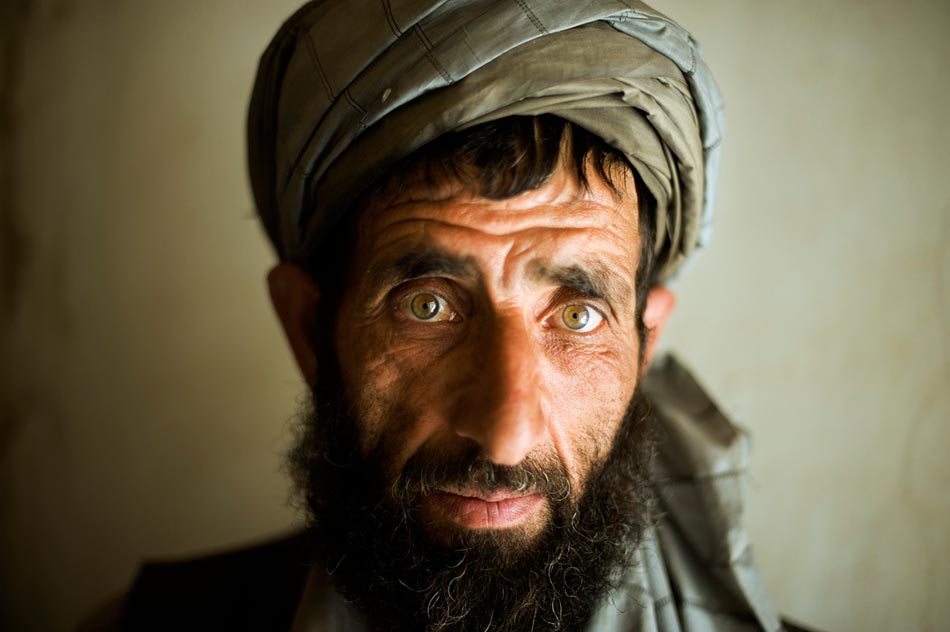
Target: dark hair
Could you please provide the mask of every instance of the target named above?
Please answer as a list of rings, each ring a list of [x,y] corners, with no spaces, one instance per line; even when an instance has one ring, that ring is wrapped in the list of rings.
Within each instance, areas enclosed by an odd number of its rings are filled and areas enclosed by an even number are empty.
[[[446,134],[424,146],[401,161],[373,186],[366,190],[349,213],[339,239],[324,247],[310,269],[330,305],[337,305],[348,274],[339,275],[339,266],[328,265],[332,260],[349,264],[354,246],[359,213],[373,197],[390,195],[408,186],[438,187],[446,182],[458,182],[479,196],[495,200],[506,199],[543,186],[555,172],[565,150],[570,152],[569,164],[582,186],[589,190],[588,176],[591,170],[607,183],[616,195],[623,195],[616,181],[623,172],[633,173],[638,202],[638,224],[641,237],[639,260],[636,275],[636,316],[639,339],[644,342],[647,332],[642,318],[649,290],[658,283],[654,267],[655,219],[656,201],[623,154],[595,135],[553,115],[513,116],[477,125],[467,129]],[[640,348],[642,364],[643,344]]]

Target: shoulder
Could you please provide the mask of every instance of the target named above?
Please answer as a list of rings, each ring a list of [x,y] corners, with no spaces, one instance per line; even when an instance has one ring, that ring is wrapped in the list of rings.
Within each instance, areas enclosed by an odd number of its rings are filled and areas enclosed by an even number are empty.
[[[301,533],[244,547],[191,558],[153,561],[144,564],[125,600],[118,629],[127,630],[253,629],[262,630],[289,628],[309,567],[305,541]]]

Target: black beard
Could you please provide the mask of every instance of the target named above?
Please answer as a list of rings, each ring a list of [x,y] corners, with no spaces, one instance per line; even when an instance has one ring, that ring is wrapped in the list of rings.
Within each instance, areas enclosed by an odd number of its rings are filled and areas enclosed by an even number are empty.
[[[649,519],[653,496],[647,473],[653,448],[650,405],[637,389],[627,409],[608,457],[590,473],[579,501],[570,501],[570,488],[562,463],[529,463],[503,468],[487,461],[476,447],[461,455],[427,454],[423,449],[411,458],[397,482],[386,484],[379,455],[360,456],[355,421],[346,409],[335,361],[325,356],[321,362],[321,379],[297,429],[297,441],[287,460],[301,504],[305,508],[316,559],[326,566],[339,593],[379,629],[397,631],[580,630],[604,595],[618,583]],[[484,487],[531,489],[545,495],[551,510],[549,524],[530,543],[516,541],[503,531],[457,533],[448,545],[433,539],[418,520],[418,496],[444,482],[476,481]]]

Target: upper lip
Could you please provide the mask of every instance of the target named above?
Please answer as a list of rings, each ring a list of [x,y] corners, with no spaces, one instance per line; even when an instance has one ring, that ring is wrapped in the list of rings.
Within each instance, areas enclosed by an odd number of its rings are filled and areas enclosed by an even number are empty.
[[[500,502],[500,501],[534,495],[531,490],[518,491],[510,489],[503,489],[491,491],[474,488],[454,489],[442,489],[437,490],[445,493],[468,498],[480,500],[486,502]]]

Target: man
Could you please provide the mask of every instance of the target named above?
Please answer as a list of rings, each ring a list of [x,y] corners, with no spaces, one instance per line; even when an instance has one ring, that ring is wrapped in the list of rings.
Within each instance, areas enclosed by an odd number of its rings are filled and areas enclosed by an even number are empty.
[[[640,2],[410,2],[337,0],[306,4],[282,27],[262,59],[249,114],[249,162],[257,207],[281,260],[268,277],[275,308],[312,396],[289,463],[308,522],[303,535],[245,551],[191,562],[146,566],[124,609],[127,629],[460,630],[775,630],[781,627],[761,588],[741,525],[740,475],[746,467],[747,443],[674,360],[661,360],[645,378],[660,333],[676,301],[666,284],[707,235],[713,202],[721,123],[717,90],[688,33]]]

